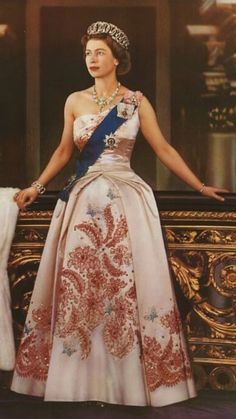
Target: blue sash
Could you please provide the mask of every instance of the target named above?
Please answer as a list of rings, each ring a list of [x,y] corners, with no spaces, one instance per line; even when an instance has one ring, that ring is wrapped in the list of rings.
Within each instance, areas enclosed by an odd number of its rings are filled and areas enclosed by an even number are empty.
[[[79,178],[85,175],[89,167],[95,163],[98,158],[104,150],[106,146],[104,139],[105,139],[106,135],[112,135],[127,119],[117,115],[117,104],[108,114],[102,121],[95,130],[81,152],[78,159],[76,163],[76,172],[69,180],[66,186],[61,190],[59,194],[59,198],[64,201],[68,201],[69,193]],[[123,102],[123,99],[122,99],[119,103]]]

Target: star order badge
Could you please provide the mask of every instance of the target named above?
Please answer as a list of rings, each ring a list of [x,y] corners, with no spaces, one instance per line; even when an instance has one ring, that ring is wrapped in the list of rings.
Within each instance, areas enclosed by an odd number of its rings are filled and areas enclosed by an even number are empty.
[[[129,119],[133,116],[135,108],[135,105],[131,104],[123,103],[125,102],[120,102],[117,106],[117,116],[125,119]]]
[[[117,147],[119,142],[119,138],[115,135],[117,134],[110,133],[112,134],[106,135],[104,140],[105,144],[108,148],[112,150]]]

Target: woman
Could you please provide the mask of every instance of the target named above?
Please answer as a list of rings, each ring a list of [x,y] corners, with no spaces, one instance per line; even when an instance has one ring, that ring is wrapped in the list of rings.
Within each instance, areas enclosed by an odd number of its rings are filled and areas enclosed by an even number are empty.
[[[195,391],[185,343],[172,288],[157,209],[151,188],[133,172],[130,166],[130,158],[139,127],[161,161],[171,170],[193,188],[208,196],[223,200],[219,193],[226,190],[205,185],[193,174],[179,155],[163,138],[157,123],[154,111],[148,100],[139,92],[133,92],[118,83],[117,75],[126,73],[130,69],[129,42],[124,32],[112,24],[104,22],[96,22],[90,26],[82,41],[87,69],[96,82],[91,88],[69,95],[65,105],[65,123],[61,141],[45,170],[32,186],[17,193],[15,199],[21,209],[32,203],[70,159],[75,144],[80,151],[76,174],[70,183],[62,192],[55,209],[36,281],[17,358],[12,390],[22,393],[41,396],[48,400],[72,400],[76,401],[95,400],[117,404],[162,406],[195,396]]]

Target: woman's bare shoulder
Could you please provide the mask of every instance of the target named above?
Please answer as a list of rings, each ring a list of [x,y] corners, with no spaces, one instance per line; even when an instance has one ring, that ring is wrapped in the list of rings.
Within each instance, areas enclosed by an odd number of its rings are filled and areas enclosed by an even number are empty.
[[[80,91],[76,91],[70,94],[67,98],[65,104],[65,111],[71,114],[75,117],[79,114],[80,114],[81,110],[84,106],[85,102],[91,99],[92,89],[88,88]]]
[[[140,116],[145,115],[147,113],[151,113],[151,114],[155,113],[154,109],[148,98],[146,96],[142,95],[142,97],[140,101],[139,112]]]
[[[87,98],[90,96],[91,96],[92,88],[90,87],[83,90],[79,91],[77,91],[73,92],[67,97],[66,102],[74,103],[75,101],[77,104],[78,100],[79,100]]]

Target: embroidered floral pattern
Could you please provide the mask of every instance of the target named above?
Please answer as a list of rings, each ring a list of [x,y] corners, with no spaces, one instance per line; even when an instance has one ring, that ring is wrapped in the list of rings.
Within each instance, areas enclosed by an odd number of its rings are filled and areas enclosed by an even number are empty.
[[[179,348],[175,348],[171,336],[166,346],[162,347],[160,343],[154,337],[144,336],[143,349],[143,354],[145,366],[148,387],[151,392],[162,386],[173,386],[186,379],[191,377],[191,370],[189,364],[186,363],[186,359],[183,359],[183,353]]]
[[[182,347],[182,344],[180,335],[182,328],[178,310],[176,306],[174,306],[164,315],[158,317],[155,307],[152,307],[150,313],[144,316],[145,320],[150,321],[158,320],[163,328],[168,330],[168,342],[163,345],[160,339],[159,343],[156,338],[145,335],[143,341],[143,358],[145,366],[148,387],[151,392],[162,386],[172,386],[177,385],[180,381],[184,381],[188,378],[192,378],[192,373],[185,347]],[[162,338],[163,338],[167,335],[164,331]]]
[[[135,297],[135,288],[133,280],[129,281],[132,274],[131,255],[129,249],[127,224],[123,214],[115,217],[112,212],[110,203],[104,209],[97,211],[90,220],[74,226],[74,230],[84,239],[79,246],[69,253],[66,263],[61,272],[61,283],[59,292],[55,335],[63,339],[63,352],[70,357],[79,350],[81,359],[88,357],[91,349],[91,334],[95,328],[101,326],[105,345],[109,353],[116,357],[121,358],[125,356],[132,350],[137,339],[136,335],[137,327],[137,312]]]
[[[69,254],[70,258],[67,265],[70,268],[75,268],[76,270],[80,270],[80,272],[99,270],[100,268],[100,262],[96,257],[96,249],[92,249],[88,246],[87,246],[83,248],[81,247],[77,248],[72,252]],[[90,233],[93,234],[93,232],[91,229]],[[99,243],[97,240],[97,245],[99,245]]]
[[[111,251],[112,256],[113,254],[113,259],[119,266],[126,265],[130,265],[131,255],[131,254],[128,250],[127,252],[127,247],[123,245],[120,245],[115,248],[112,248]]]
[[[162,316],[160,320],[163,326],[164,326],[169,329],[170,333],[170,334],[179,333],[182,329],[182,325],[179,314],[178,310],[175,306],[173,309],[169,311],[166,315]]]
[[[78,244],[68,252],[58,278],[54,336],[58,339],[62,356],[84,360],[88,358],[93,344],[93,335],[98,327],[103,339],[107,352],[114,357],[121,359],[125,357],[137,346],[140,353],[140,361],[144,363],[148,387],[150,391],[154,391],[161,386],[173,386],[191,377],[191,371],[185,350],[181,345],[179,334],[181,330],[181,325],[176,308],[172,308],[166,313],[154,306],[150,306],[140,315],[141,327],[138,323],[136,290],[128,234],[128,229],[125,217],[118,212],[116,205],[112,206],[110,202],[116,197],[114,190],[110,188],[106,196],[109,204],[103,207],[88,205],[84,221],[75,225],[73,233],[78,239]],[[21,377],[32,377],[37,380],[46,380],[48,371],[51,348],[50,332],[51,326],[51,308],[43,307],[32,309],[30,320],[25,324],[24,333],[17,359],[16,370]],[[164,329],[165,338],[160,334]],[[155,332],[154,336],[146,330]]]
[[[16,372],[21,376],[25,378],[31,376],[37,380],[45,381],[47,377],[51,347],[50,340],[50,328],[51,308],[42,307],[32,311],[32,323],[30,319],[28,324],[25,325],[24,332],[16,360]]]

